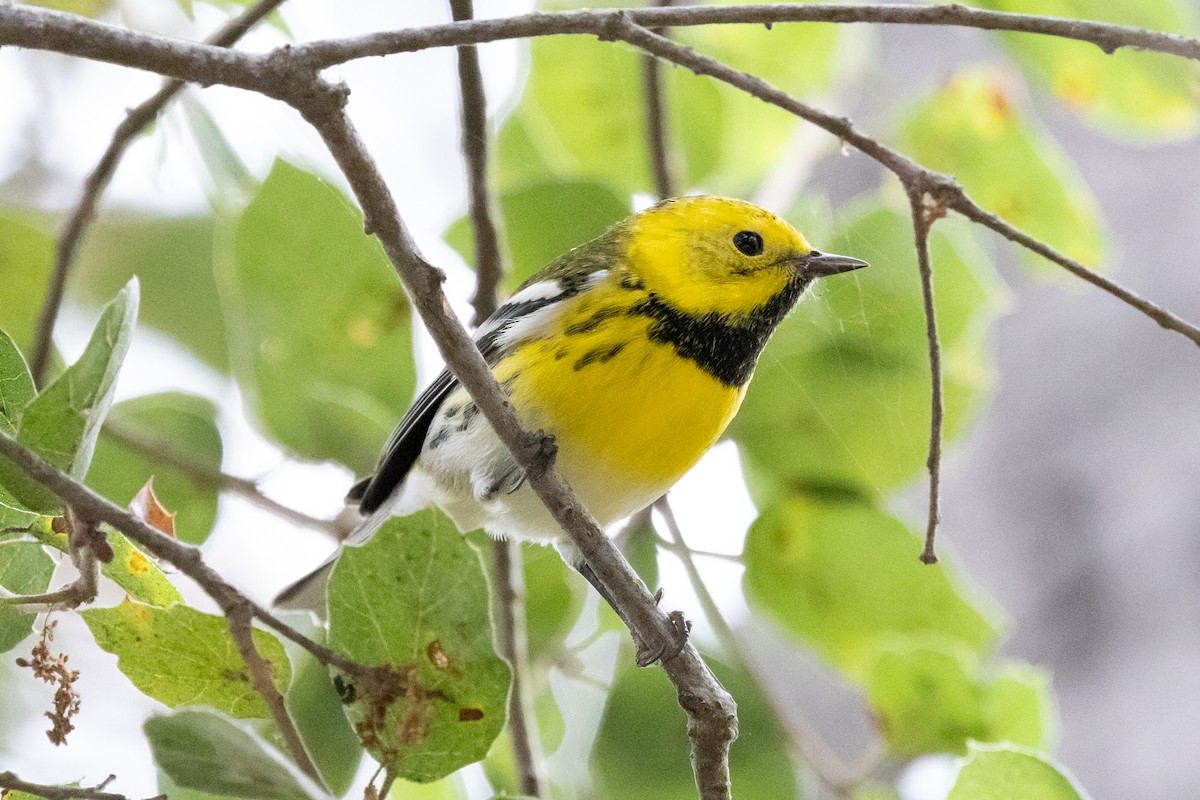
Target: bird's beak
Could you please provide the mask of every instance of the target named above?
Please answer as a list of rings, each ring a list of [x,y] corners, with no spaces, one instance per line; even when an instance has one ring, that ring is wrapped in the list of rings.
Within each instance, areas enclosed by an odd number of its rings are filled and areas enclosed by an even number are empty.
[[[870,265],[866,261],[848,256],[824,253],[814,250],[796,259],[796,266],[806,277],[813,278],[824,277],[859,269]]]

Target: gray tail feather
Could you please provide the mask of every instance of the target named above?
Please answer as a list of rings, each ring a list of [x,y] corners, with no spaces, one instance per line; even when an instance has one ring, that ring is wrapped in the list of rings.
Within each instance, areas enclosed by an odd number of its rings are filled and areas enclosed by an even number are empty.
[[[386,504],[360,522],[345,538],[343,544],[317,568],[286,587],[275,597],[272,604],[277,608],[288,610],[311,610],[323,617],[326,611],[326,590],[329,579],[337,560],[345,546],[359,546],[367,542],[391,515],[390,504]]]

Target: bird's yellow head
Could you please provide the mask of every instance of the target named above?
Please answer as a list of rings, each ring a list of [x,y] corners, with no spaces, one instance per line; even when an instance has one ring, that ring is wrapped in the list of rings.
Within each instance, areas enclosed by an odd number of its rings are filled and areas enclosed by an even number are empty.
[[[865,262],[850,258],[817,253],[794,227],[773,214],[745,201],[712,196],[690,196],[664,201],[632,217],[629,222],[626,265],[633,278],[683,312],[695,314],[715,313],[734,320],[747,316],[790,287],[805,284],[813,278],[866,266]]]

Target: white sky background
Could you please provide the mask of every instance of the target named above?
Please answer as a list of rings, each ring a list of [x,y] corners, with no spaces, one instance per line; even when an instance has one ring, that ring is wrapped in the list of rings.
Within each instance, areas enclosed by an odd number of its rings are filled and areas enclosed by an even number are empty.
[[[400,211],[425,255],[450,273],[446,290],[465,320],[474,276],[439,238],[446,225],[465,211],[465,176],[459,149],[457,72],[452,48],[352,63],[329,72],[352,86],[349,111],[396,197]],[[83,177],[94,165],[125,111],[158,89],[158,77],[113,66],[9,48],[0,51],[0,101],[12,111],[0,128],[0,182],[11,177],[33,150],[43,164],[38,183],[48,189],[42,197],[7,197],[7,201],[59,210],[76,201]],[[163,706],[138,693],[116,669],[115,658],[97,649],[77,614],[59,614],[57,645],[70,654],[72,667],[81,670],[82,708],[66,748],[54,748],[41,731],[52,690],[10,667],[0,677],[11,696],[4,718],[24,721],[1,732],[0,765],[32,781],[95,783],[113,771],[120,779],[110,788],[135,798],[157,793],[149,751],[140,732],[140,720]],[[226,473],[262,479],[261,486],[273,498],[317,516],[334,516],[353,477],[343,467],[290,462],[245,421],[236,387],[167,338],[139,327],[117,389],[117,401],[172,388],[211,397],[220,404]],[[236,497],[226,496],[205,553],[208,562],[254,599],[267,603],[278,589],[325,558],[333,544],[322,534],[301,530]],[[104,198],[102,210],[123,207],[183,213],[206,209],[214,184],[175,103],[155,131],[131,146]],[[291,110],[277,102],[230,88],[192,89],[249,169],[261,179],[278,154],[345,186],[319,138]],[[734,446],[721,444],[674,492],[676,513],[692,547],[736,554],[755,511],[740,481]],[[291,0],[282,13],[297,42],[448,21],[446,3],[322,2]],[[224,20],[213,8],[198,2],[194,24],[168,2],[124,0],[111,22],[174,37],[199,40]],[[485,45],[481,54],[492,119],[514,102],[523,65],[516,42]],[[700,558],[709,585],[734,622],[746,613],[740,590],[740,567],[724,561]],[[695,635],[707,637],[707,627],[680,563],[664,553],[660,560],[667,601],[697,623]],[[95,320],[95,310],[66,307],[55,339],[69,361],[77,357]],[[576,764],[555,758],[549,767],[570,775],[586,752],[602,707],[592,699],[579,713],[584,730],[569,735]],[[265,50],[285,42],[279,31],[263,23],[239,45],[247,50]],[[531,10],[532,2],[489,0],[477,4],[478,16],[505,16]],[[421,375],[427,382],[441,365],[431,343],[421,332]],[[595,675],[606,681],[616,652],[603,639],[596,647]],[[212,604],[191,585],[181,586],[190,602],[211,610]],[[560,698],[585,696],[560,677],[555,682]],[[109,585],[99,604],[118,603],[122,593]]]

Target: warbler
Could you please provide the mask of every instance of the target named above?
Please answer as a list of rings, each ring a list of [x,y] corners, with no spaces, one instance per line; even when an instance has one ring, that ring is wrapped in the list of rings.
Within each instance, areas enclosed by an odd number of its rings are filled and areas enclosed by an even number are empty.
[[[474,340],[524,426],[556,437],[558,471],[602,527],[651,504],[681,478],[717,440],[739,408],[760,355],[771,334],[814,279],[866,267],[864,260],[815,251],[796,229],[772,213],[744,201],[713,196],[687,196],[664,201],[619,222],[598,237],[569,251],[529,279],[477,329]],[[385,518],[436,504],[464,532],[483,527],[493,536],[553,544],[567,562],[591,577],[579,553],[525,481],[522,471],[453,374],[445,369],[412,405],[386,444],[375,474],[354,485],[346,499],[370,518],[346,542],[364,542]],[[285,606],[312,602],[309,592],[332,564],[332,560],[283,591],[275,602]]]

